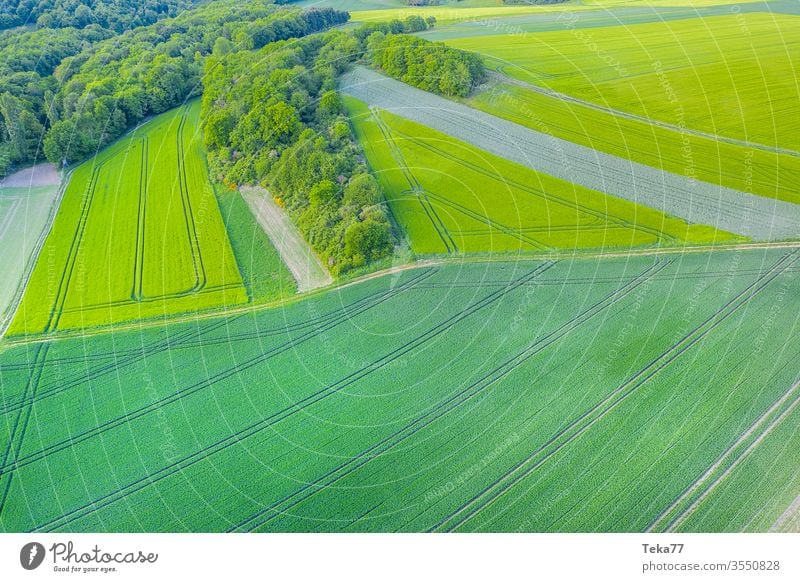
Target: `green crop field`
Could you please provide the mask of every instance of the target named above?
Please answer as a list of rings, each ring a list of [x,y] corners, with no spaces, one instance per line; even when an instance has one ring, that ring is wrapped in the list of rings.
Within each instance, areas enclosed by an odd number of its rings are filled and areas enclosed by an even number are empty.
[[[485,252],[513,252],[560,249],[630,247],[644,245],[724,242],[734,240],[734,236],[704,225],[692,225],[649,208],[573,185],[533,171],[482,151],[423,126],[385,112],[369,109],[356,99],[346,98],[356,132],[371,166],[386,192],[393,215],[406,233],[415,252],[423,254]]]
[[[202,142],[198,129],[199,101],[157,117],[74,170],[59,211],[8,335],[48,332],[168,315],[246,302],[247,295],[207,173]]]
[[[564,13],[588,11],[600,8],[629,7],[695,7],[737,4],[735,0],[587,0],[579,2],[522,6],[518,5],[503,5],[501,0],[468,0],[460,1],[446,0],[441,6],[411,7],[397,0],[346,0],[342,2],[335,2],[336,6],[351,11],[352,19],[356,21],[384,21],[411,15],[434,16],[439,23],[447,23],[472,20],[502,18],[531,14]],[[333,6],[332,0],[308,0],[303,3],[307,6]]]
[[[800,202],[800,125],[795,111],[800,95],[795,82],[800,44],[792,33],[795,16],[744,13],[740,15],[580,30],[448,39],[448,44],[487,55],[488,63],[505,74],[535,86],[530,88],[497,81],[468,100],[469,105],[540,131],[628,159],[731,188],[795,203]],[[568,95],[567,99],[534,90],[537,86]],[[740,42],[744,33],[749,42]]]
[[[448,44],[487,55],[492,65],[515,78],[620,110],[710,133],[797,152],[800,148],[800,121],[793,112],[800,97],[800,90],[794,80],[797,72],[800,41],[796,34],[796,17],[778,14],[748,13],[734,15],[600,28],[584,31],[567,30],[534,34],[490,36],[448,40]]]
[[[738,145],[670,129],[639,120],[627,118],[507,83],[500,83],[478,92],[466,101],[468,105],[539,131],[611,154],[680,175],[691,175],[702,181],[789,202],[800,203],[800,156],[793,156]]]
[[[795,446],[799,399],[797,337],[800,290],[798,251],[753,249],[634,257],[451,264],[422,267],[312,296],[282,308],[80,338],[7,346],[0,354],[0,531],[518,531],[767,530],[800,494],[800,447]]]

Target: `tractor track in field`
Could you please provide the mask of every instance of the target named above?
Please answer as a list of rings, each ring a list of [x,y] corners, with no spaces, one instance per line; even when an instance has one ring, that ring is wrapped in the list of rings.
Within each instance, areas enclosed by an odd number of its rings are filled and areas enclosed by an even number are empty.
[[[137,219],[136,252],[134,262],[134,277],[133,286],[131,297],[133,301],[141,300],[143,296],[144,260],[145,244],[146,218],[146,208],[149,170],[149,137],[146,135],[141,138],[142,148],[142,155],[139,182],[139,195]]]
[[[551,437],[528,456],[435,525],[430,531],[441,530],[452,531],[469,521],[561,450],[601,420],[643,385],[709,334],[779,276],[785,268],[794,264],[800,252],[796,250],[781,257],[769,270],[682,338],[640,370],[602,400]]]
[[[788,416],[800,405],[800,379],[793,384],[736,439],[716,460],[706,471],[686,487],[676,499],[648,525],[647,532],[661,531],[672,532],[676,530],[738,465],[747,458],[758,445]]]
[[[572,507],[566,510],[557,518],[553,520],[543,530],[548,531],[557,524],[563,524],[567,517],[573,517],[585,503],[589,493],[574,502]],[[663,483],[657,483],[645,491],[637,491],[638,496],[642,499],[653,499],[657,489],[663,489]],[[623,491],[612,496],[597,510],[598,514],[606,515],[607,508],[614,505]],[[648,472],[653,469],[651,465],[641,469],[637,474],[632,477],[631,482],[643,482]],[[735,369],[749,361],[748,357],[743,357],[730,369]],[[576,479],[576,481],[582,478],[593,469],[588,465]],[[745,381],[740,379],[732,388],[731,392],[739,389]],[[622,468],[617,468],[605,482],[611,481]],[[673,395],[664,407],[668,407],[676,399],[678,395]],[[655,420],[659,413],[654,412],[645,424]],[[605,520],[596,526],[598,531],[603,531]],[[774,374],[766,383],[770,382],[777,374]],[[710,389],[706,388],[703,393],[704,396]],[[606,485],[605,484],[595,489],[601,489]],[[786,369],[788,363],[781,367]],[[670,446],[665,452],[673,448]],[[624,466],[624,461],[619,467]],[[632,453],[628,456],[632,456],[636,453]],[[695,423],[700,424],[702,420]],[[702,442],[698,447],[702,446]]]
[[[149,136],[139,137],[142,149],[142,156],[139,179],[139,201],[137,206],[136,249],[135,254],[133,287],[130,298],[66,308],[66,296],[69,291],[69,283],[61,298],[60,291],[56,301],[61,303],[54,316],[51,311],[52,327],[45,328],[45,333],[55,330],[62,315],[66,313],[81,313],[88,310],[109,308],[157,302],[217,292],[238,287],[236,283],[217,285],[207,288],[207,277],[200,249],[200,245],[188,188],[184,142],[184,129],[188,114],[188,105],[183,109],[176,134],[178,163],[178,184],[181,197],[183,217],[192,254],[193,267],[195,274],[195,282],[192,288],[182,291],[151,296],[144,295],[144,265],[145,257],[146,205],[149,174]],[[102,167],[123,152],[117,152],[93,168],[87,199],[79,224],[78,249],[83,239],[91,204],[95,193],[99,173]],[[74,264],[75,258],[70,259],[71,250],[66,262]],[[68,266],[64,269],[71,273],[72,269]]]
[[[207,276],[199,242],[193,210],[188,188],[188,181],[186,173],[186,166],[184,136],[185,126],[188,115],[188,104],[183,109],[176,136],[178,157],[178,173],[179,185],[183,207],[183,213],[192,254],[192,258],[196,281],[195,285],[188,292],[195,293],[203,289],[207,283]]]
[[[32,411],[32,404],[19,411],[12,426],[12,430],[2,459],[3,467],[0,471],[0,514],[1,516],[10,491],[11,483],[16,465],[23,443]],[[28,392],[35,399],[38,386],[44,367],[47,353],[50,348],[47,344],[38,347],[33,366],[33,373],[28,379],[25,390],[26,396]]]
[[[526,82],[507,75],[503,72],[489,70],[489,76],[497,82],[520,87],[545,96],[610,114],[616,117],[627,119],[670,130],[681,134],[685,134],[751,149],[756,149],[771,153],[796,157],[800,157],[800,151],[734,138],[681,126],[617,109],[589,101],[544,87]]]
[[[800,494],[779,517],[771,526],[769,532],[772,533],[777,532],[796,533],[800,533]]]
[[[126,366],[134,363],[147,356],[169,348],[177,341],[173,338],[155,344],[146,350],[131,350],[127,356],[122,358],[115,358],[110,362],[67,382],[46,387],[37,397],[37,401],[59,395],[69,389],[107,374],[115,372]],[[369,296],[354,302],[355,307],[351,310],[338,310],[325,322],[320,325],[310,325],[310,331],[306,332],[307,339],[314,336],[391,298],[402,292],[414,287],[414,284],[434,274],[434,270],[427,270],[415,276],[405,283],[389,291]],[[201,332],[192,329],[182,332],[178,340],[187,339],[195,339],[195,334],[200,335],[227,325],[228,321],[224,319],[216,322]],[[0,408],[0,416],[27,406],[32,400],[28,398],[15,401]],[[297,338],[291,338],[287,341],[266,353],[260,354],[257,358],[263,358],[267,355],[273,355],[274,350],[291,348],[298,343]],[[131,412],[128,416],[135,413]]]
[[[141,417],[211,386],[242,371],[262,363],[303,343],[333,328],[413,287],[415,282],[433,275],[433,271],[420,274],[396,289],[394,293],[387,293],[367,301],[352,313],[343,313],[323,325],[313,328],[298,338],[293,338],[244,362],[219,372],[212,376],[150,403],[144,406],[102,423],[93,428],[42,448],[24,457],[20,458],[16,466],[21,467],[43,459],[52,454],[66,449]]]
[[[108,505],[191,466],[278,423],[335,394],[444,333],[463,320],[480,311],[519,288],[526,282],[553,267],[556,263],[551,262],[541,264],[531,271],[511,282],[507,287],[488,294],[462,311],[437,324],[424,333],[398,347],[369,364],[339,380],[248,426],[208,446],[112,492],[67,512],[58,517],[34,527],[34,531],[51,531],[83,517],[100,508]],[[241,366],[232,372],[237,374]]]
[[[65,265],[59,280],[55,300],[44,328],[44,333],[52,332],[58,328],[58,323],[63,313],[69,287],[78,253],[85,231],[96,188],[99,175],[102,167],[110,160],[106,160],[94,166],[88,187],[84,199],[77,226],[72,238]]]
[[[43,389],[39,390],[35,399],[29,396],[6,403],[0,409],[0,416],[6,415],[17,410],[24,408],[35,401],[40,401],[57,395],[86,382],[118,371],[142,359],[169,348],[174,343],[179,343],[182,339],[210,332],[223,326],[227,323],[223,320],[212,323],[202,330],[191,329],[180,333],[175,337],[160,341],[154,342],[149,346],[134,350],[130,350],[120,358],[114,355],[103,358],[111,361],[64,382],[50,386],[46,385]],[[30,368],[29,364],[21,364],[17,368]],[[47,342],[39,345],[52,345]]]
[[[192,329],[182,333],[190,335],[192,339],[179,339],[171,338],[152,347],[144,348],[129,348],[111,352],[95,352],[81,356],[49,358],[48,363],[68,364],[110,360],[128,356],[142,357],[142,355],[149,355],[155,351],[183,349],[230,343],[274,336],[318,326],[341,314],[348,314],[363,302],[391,292],[391,289],[371,294],[329,311],[315,318],[250,332],[231,333],[219,338],[204,340],[200,337],[222,326],[230,324],[243,315],[234,315],[231,320],[216,321],[215,325],[200,329]],[[26,370],[30,368],[30,363],[4,365],[2,369],[10,371]],[[422,284],[417,284],[414,289],[422,288]],[[0,416],[4,409],[0,405]],[[127,364],[123,363],[118,366],[123,367]],[[85,374],[80,376],[85,379]]]
[[[117,359],[128,356],[142,357],[161,350],[179,350],[238,342],[280,335],[318,325],[337,315],[354,307],[365,299],[363,298],[324,314],[317,318],[283,326],[242,333],[231,333],[219,338],[203,340],[199,338],[212,330],[211,326],[201,330],[188,330],[193,339],[187,340],[173,338],[149,348],[132,348],[111,352],[97,352],[71,357],[48,357],[48,364],[76,364]],[[623,277],[610,277],[547,279],[532,281],[529,285],[544,286],[561,286],[623,283],[632,281],[636,276],[631,275]],[[509,280],[481,281],[457,283],[420,283],[414,286],[415,289],[451,289],[460,288],[473,289],[489,287],[505,287]],[[731,276],[731,271],[688,273],[668,275],[653,275],[652,280],[698,279],[716,276]],[[26,362],[18,364],[7,364],[2,367],[8,371],[28,370],[31,364]],[[735,276],[757,276],[763,274],[764,270],[736,270]],[[128,364],[122,360],[118,365],[120,369]],[[800,272],[800,269],[787,269],[787,272]],[[4,408],[0,405],[0,415],[4,414]],[[234,318],[224,323],[231,323]]]
[[[564,338],[582,325],[619,302],[669,264],[671,260],[661,260],[657,258],[653,265],[554,330],[537,339],[521,351],[468,386],[435,405],[407,425],[316,479],[229,528],[227,532],[244,531],[251,532],[265,525],[316,494],[324,491],[335,483],[409,439],[426,427],[477,396],[512,372],[532,357]]]
[[[553,248],[525,234],[520,229],[515,229],[488,217],[448,198],[429,190],[427,194],[441,205],[447,206],[469,218],[476,221],[481,222],[505,235],[510,236],[530,245],[535,249],[547,251]]]
[[[404,138],[435,154],[464,166],[474,172],[512,187],[542,200],[547,203],[553,202],[570,209],[584,214],[604,223],[614,224],[620,228],[643,232],[655,237],[660,242],[673,243],[677,241],[675,237],[659,229],[633,223],[621,217],[605,212],[597,210],[571,199],[531,187],[527,184],[507,177],[501,179],[499,175],[477,164],[473,163],[434,145],[426,140],[398,131]],[[574,229],[581,228],[577,224]]]
[[[371,115],[378,127],[394,159],[404,176],[417,200],[420,204],[434,229],[444,245],[448,253],[453,254],[458,252],[457,246],[451,234],[431,203],[427,193],[411,170],[391,131],[376,109],[370,108]]]
[[[447,134],[481,149],[534,170],[583,187],[653,208],[672,216],[680,217],[690,223],[711,225],[719,229],[761,241],[777,241],[796,238],[800,228],[800,206],[731,189],[651,167],[543,133],[410,86],[358,65],[341,78],[340,91],[366,103]]]

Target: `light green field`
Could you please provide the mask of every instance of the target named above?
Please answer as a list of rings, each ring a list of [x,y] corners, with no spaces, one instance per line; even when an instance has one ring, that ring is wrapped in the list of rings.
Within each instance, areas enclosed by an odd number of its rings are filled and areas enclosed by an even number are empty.
[[[658,120],[710,133],[796,151],[800,150],[800,86],[795,82],[800,66],[800,38],[797,34],[797,20],[794,16],[752,13],[746,14],[592,29],[588,31],[545,32],[533,35],[504,35],[448,40],[450,45],[484,54],[492,58],[491,64],[511,76],[589,101]]]
[[[508,83],[494,83],[490,88],[479,91],[466,101],[468,105],[527,127],[604,152],[680,175],[692,175],[698,180],[789,202],[800,203],[800,157],[745,147],[666,128],[649,123],[616,115]]]
[[[0,353],[0,531],[144,532],[265,531],[635,531],[677,529],[689,531],[767,531],[800,494],[797,408],[800,404],[797,376],[800,287],[798,251],[752,249],[619,258],[454,263],[398,273],[308,297],[279,309],[10,347]],[[703,478],[716,465],[732,471]]]
[[[702,225],[692,225],[649,208],[579,187],[533,171],[477,149],[436,131],[385,112],[371,111],[363,103],[351,98],[346,99],[356,131],[372,170],[377,176],[387,196],[392,213],[407,235],[413,250],[419,254],[520,252],[552,249],[615,248],[665,244],[710,243],[735,240],[733,235]]]
[[[199,102],[158,116],[74,171],[50,234],[43,249],[9,334],[41,333],[181,313],[245,302],[247,296],[207,174],[202,140],[198,131]]]

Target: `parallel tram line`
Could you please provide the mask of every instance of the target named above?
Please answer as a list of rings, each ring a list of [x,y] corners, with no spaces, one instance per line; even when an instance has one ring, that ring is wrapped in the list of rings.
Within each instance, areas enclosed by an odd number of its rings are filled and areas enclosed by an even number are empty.
[[[451,234],[431,203],[425,190],[414,175],[407,163],[388,126],[382,118],[378,110],[371,108],[372,117],[379,129],[394,159],[416,197],[422,208],[445,247],[448,253],[455,253],[459,250]]]
[[[529,455],[430,529],[451,531],[465,524],[545,463],[549,459],[600,421],[643,385],[708,335],[797,261],[799,251],[795,250],[783,256],[766,272],[709,317],[616,389],[603,400],[554,435]]]
[[[423,429],[477,396],[504,378],[532,357],[556,343],[593,318],[613,306],[670,264],[672,260],[658,260],[641,273],[543,337],[538,338],[521,351],[468,386],[435,405],[412,422],[382,440],[290,494],[271,504],[233,526],[227,531],[255,531],[314,495],[323,491],[368,463],[380,457],[395,447],[408,440]]]
[[[111,357],[111,361],[65,382],[46,387],[37,397],[37,401],[56,396],[70,389],[107,374],[117,372],[125,366],[133,364],[145,357],[173,347],[184,341],[199,339],[199,336],[229,324],[228,320],[222,319],[208,326],[200,332],[190,329],[179,334],[177,338],[156,342],[146,349],[131,350],[123,357]],[[353,303],[351,308],[332,312],[328,319],[320,325],[312,324],[304,324],[295,329],[310,329],[304,336],[312,337],[327,329],[359,314],[393,297],[414,287],[416,283],[426,279],[434,274],[434,270],[426,269],[391,291],[368,296]],[[24,407],[33,400],[29,396],[0,407],[0,415],[4,415]],[[283,348],[290,346],[298,340],[293,338],[278,347]],[[247,334],[248,338],[258,337],[258,335]],[[220,341],[228,342],[227,337]]]
[[[324,325],[313,328],[301,335],[257,355],[244,362],[221,371],[203,380],[120,416],[106,421],[93,428],[42,448],[19,459],[15,466],[22,467],[43,459],[52,454],[66,449],[144,416],[167,405],[174,403],[213,385],[296,347],[349,320],[352,316],[366,311],[386,301],[393,296],[386,294],[372,301],[366,302],[353,314],[341,314]],[[433,272],[421,273],[416,279],[409,281],[395,290],[398,294],[413,288],[415,281],[430,277]]]
[[[439,323],[427,331],[336,382],[327,386],[212,444],[131,483],[71,510],[59,517],[50,520],[35,527],[35,531],[53,531],[136,492],[140,491],[221,451],[225,450],[262,431],[340,392],[349,386],[441,335],[460,322],[499,300],[555,265],[552,261],[541,265],[512,282],[505,288],[489,294],[458,313]],[[232,370],[231,374],[237,374],[238,370]]]

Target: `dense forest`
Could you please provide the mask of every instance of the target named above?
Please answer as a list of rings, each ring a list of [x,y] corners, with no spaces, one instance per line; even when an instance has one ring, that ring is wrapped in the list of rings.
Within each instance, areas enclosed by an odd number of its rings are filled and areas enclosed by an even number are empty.
[[[36,156],[40,149],[40,142],[45,128],[49,123],[45,101],[53,96],[58,89],[58,82],[51,75],[63,58],[77,54],[92,44],[109,38],[113,34],[94,26],[84,29],[39,30],[21,33],[6,31],[0,34],[0,176],[5,174],[10,165],[31,160]]]
[[[35,25],[40,28],[83,28],[92,24],[118,33],[128,29],[151,24],[163,18],[175,16],[203,0],[0,0],[0,29],[26,25]]]
[[[379,187],[362,161],[336,89],[336,77],[361,53],[359,41],[354,35],[343,32],[332,32],[289,43],[275,43],[259,51],[230,54],[216,52],[207,62],[203,98],[203,115],[212,176],[233,188],[240,184],[259,183],[267,187],[279,203],[284,206],[307,240],[335,274],[388,255],[392,252],[394,241]]]
[[[76,29],[11,30],[0,33],[0,176],[12,166],[43,158],[42,154],[55,163],[79,161],[105,145],[147,116],[167,110],[200,91],[204,58],[219,44],[229,43],[232,50],[253,50],[277,40],[299,37],[348,21],[348,13],[331,9],[305,11],[278,6],[271,0],[259,0],[243,3],[232,0],[217,0],[171,18],[117,35],[97,25]]]
[[[129,127],[149,115],[163,112],[200,93],[204,58],[218,45],[228,45],[231,51],[257,49],[273,41],[299,37],[345,22],[349,14],[331,9],[301,11],[297,9],[279,9],[269,2],[255,2],[242,5],[236,2],[215,2],[175,18],[162,21],[154,25],[133,30],[118,37],[94,45],[77,56],[68,58],[56,69],[54,75],[60,86],[52,102],[54,122],[44,141],[44,152],[48,160],[55,162],[79,160],[118,137]]]

